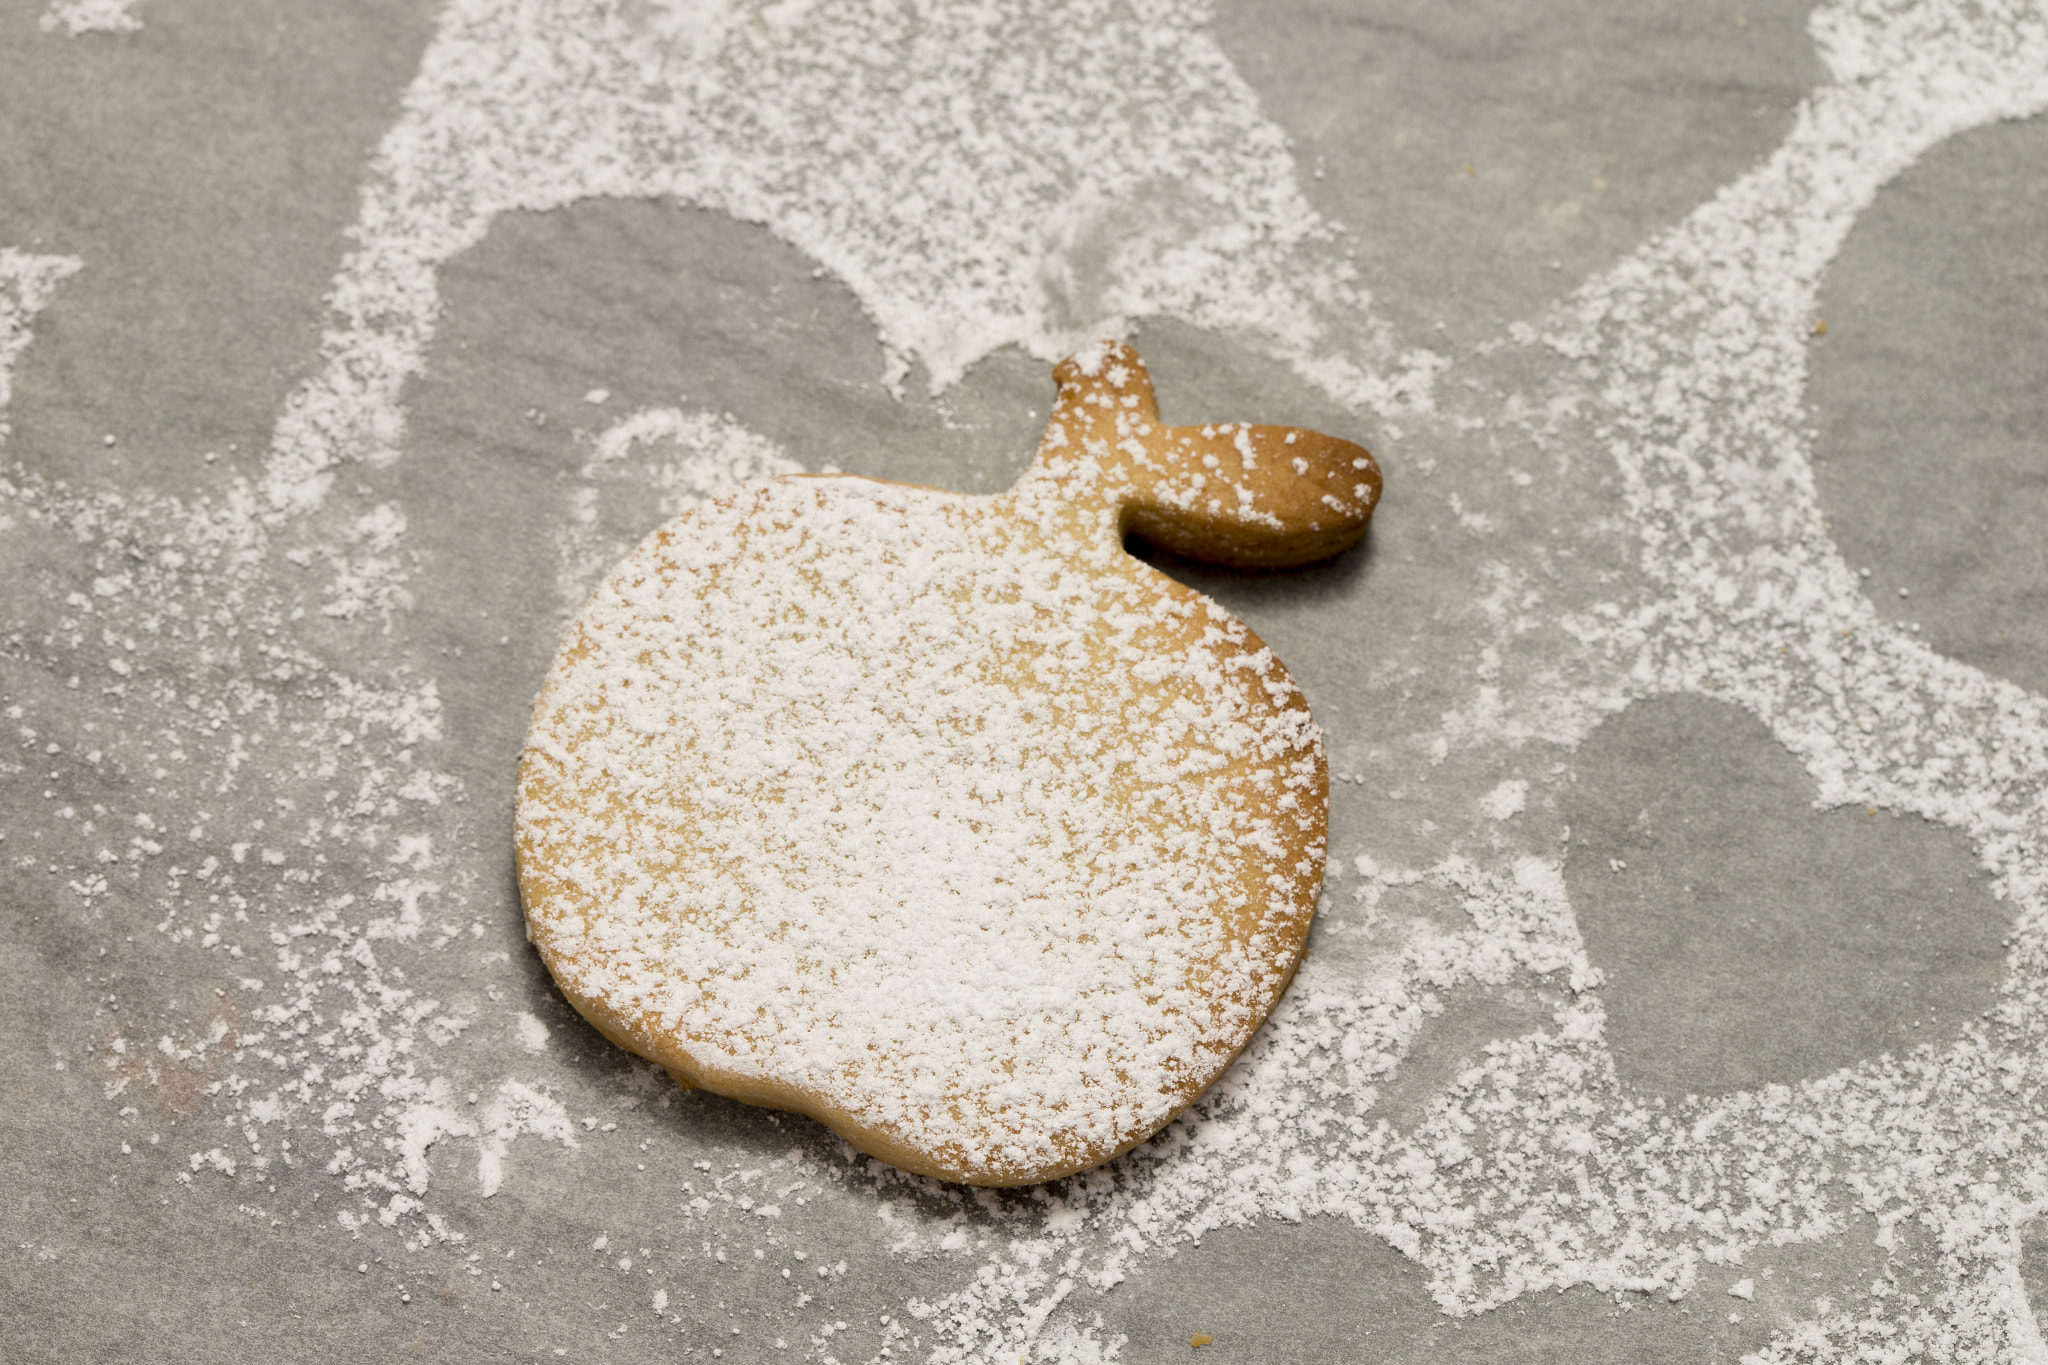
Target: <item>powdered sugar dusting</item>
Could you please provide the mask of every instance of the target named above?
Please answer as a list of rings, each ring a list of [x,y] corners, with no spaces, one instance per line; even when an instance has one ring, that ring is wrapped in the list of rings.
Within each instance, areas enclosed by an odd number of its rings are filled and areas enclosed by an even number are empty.
[[[139,0],[54,0],[38,20],[44,32],[54,32],[60,29],[68,36],[75,37],[88,32],[132,32],[142,29],[141,20],[132,13]]]
[[[404,430],[398,393],[422,363],[438,303],[435,269],[481,239],[496,215],[602,197],[668,196],[766,225],[847,282],[877,325],[895,382],[922,363],[935,390],[952,384],[974,360],[1013,344],[1049,360],[1140,315],[1166,313],[1251,334],[1347,399],[1426,406],[1435,356],[1397,352],[1341,257],[1323,248],[1331,233],[1299,195],[1284,142],[1201,26],[1205,11],[1195,4],[950,5],[936,8],[776,5],[752,15],[719,3],[617,5],[571,0],[512,5],[466,0],[448,7],[397,125],[382,142],[331,304],[335,314],[322,374],[294,395],[278,431],[264,490],[274,507],[305,507],[320,498],[338,461],[394,459]]]
[[[774,444],[724,415],[656,406],[631,413],[597,435],[580,473],[583,483],[574,491],[570,514],[559,533],[560,585],[564,617],[582,607],[606,570],[647,533],[650,522],[669,519],[707,499],[729,495],[750,482],[801,471],[801,466]]]
[[[300,557],[339,549],[307,525],[282,538],[263,525],[246,484],[216,503],[77,493],[20,476],[0,483],[8,556],[27,566],[66,543],[84,546],[92,591],[71,593],[44,621],[20,622],[6,642],[11,656],[91,687],[102,701],[88,720],[46,730],[24,696],[7,710],[23,743],[42,749],[51,774],[100,794],[86,810],[66,806],[42,853],[89,914],[99,898],[148,907],[157,933],[202,957],[224,981],[212,1017],[193,1034],[151,1036],[119,1023],[98,1063],[110,1100],[148,1092],[175,1108],[217,1093],[259,1173],[272,1163],[262,1134],[274,1124],[297,1136],[299,1162],[310,1157],[309,1130],[330,1142],[326,1164],[351,1190],[386,1192],[387,1225],[416,1210],[428,1176],[427,1149],[448,1133],[495,1137],[499,1163],[512,1133],[551,1129],[448,1121],[450,1082],[428,1057],[458,1044],[478,1012],[407,988],[392,959],[446,951],[480,938],[435,862],[435,816],[456,784],[420,760],[440,734],[439,702],[432,680],[392,685],[355,676],[281,640],[304,613],[276,590]],[[356,1145],[387,1124],[405,1134],[402,1152]],[[343,866],[368,879],[369,896],[326,889]],[[18,870],[41,864],[23,848]]]
[[[48,302],[57,284],[81,268],[83,263],[75,257],[28,254],[10,247],[0,248],[0,442],[4,442],[9,432],[5,415],[12,396],[12,372],[16,359],[31,340],[30,321]]]

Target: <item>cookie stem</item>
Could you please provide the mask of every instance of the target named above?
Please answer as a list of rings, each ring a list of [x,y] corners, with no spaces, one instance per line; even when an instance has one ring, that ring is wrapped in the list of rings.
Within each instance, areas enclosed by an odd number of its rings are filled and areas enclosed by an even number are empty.
[[[1134,348],[1109,340],[1079,351],[1054,368],[1059,392],[1034,462],[1018,490],[1047,489],[1069,504],[1096,504],[1114,513],[1119,534],[1136,534],[1188,558],[1243,567],[1282,568],[1317,562],[1342,552],[1361,539],[1381,493],[1382,476],[1370,453],[1352,443],[1303,429],[1231,423],[1168,428],[1160,419],[1150,376]]]

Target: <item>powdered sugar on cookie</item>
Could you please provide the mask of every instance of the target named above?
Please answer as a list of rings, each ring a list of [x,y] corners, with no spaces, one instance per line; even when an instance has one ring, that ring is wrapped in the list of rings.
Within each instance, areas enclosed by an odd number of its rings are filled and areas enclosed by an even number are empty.
[[[1070,381],[1035,470],[1009,495],[971,498],[856,479],[782,479],[678,518],[627,557],[577,622],[537,705],[521,796],[522,885],[535,938],[570,997],[616,1039],[711,1089],[812,1112],[870,1150],[925,1172],[993,1184],[1020,1183],[1094,1164],[1146,1137],[1202,1091],[1240,1051],[1294,972],[1321,873],[1326,782],[1319,739],[1297,688],[1241,621],[1123,553],[1123,508],[1150,476],[1180,480],[1201,436],[1165,440],[1134,355],[1110,365],[1097,352],[1062,374]],[[1299,530],[1245,485],[1232,516],[1269,536]],[[1372,500],[1346,513],[1354,539]]]

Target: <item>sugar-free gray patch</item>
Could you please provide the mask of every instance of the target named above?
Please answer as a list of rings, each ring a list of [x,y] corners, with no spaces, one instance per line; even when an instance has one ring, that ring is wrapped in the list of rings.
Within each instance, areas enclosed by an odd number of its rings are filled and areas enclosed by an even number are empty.
[[[2038,1318],[2048,1311],[2048,1221],[2037,1216],[2024,1230],[2022,1245],[2021,1274],[2030,1307]]]
[[[1821,77],[1801,3],[1718,0],[1704,4],[1642,4],[1589,0],[1535,7],[1333,3],[1329,0],[1289,0],[1279,4],[1218,6],[1217,35],[1268,113],[1292,135],[1305,191],[1319,210],[1344,226],[1377,308],[1422,343],[1460,349],[1494,334],[1506,319],[1528,316],[1640,244],[1646,224],[1673,224],[1783,139],[1796,104]]]
[[[1883,190],[1852,231],[1826,279],[1819,310],[1827,330],[1810,344],[1809,400],[1818,424],[1816,482],[1830,530],[1852,567],[1871,570],[1864,584],[1880,615],[1913,629],[1934,649],[2036,691],[2048,690],[2048,640],[2038,628],[2048,612],[2048,348],[2048,118],[1985,127],[1944,143]]]
[[[1668,1098],[1716,1094],[1818,1076],[1865,1058],[1945,1042],[1993,1002],[2012,912],[1995,898],[1961,837],[1921,820],[1866,808],[1815,810],[1810,778],[1754,717],[1730,705],[1668,696],[1639,703],[1601,727],[1580,748],[1567,801],[1571,840],[1564,873],[1590,959],[1607,975],[1603,996],[1617,1075],[1625,1085]]]
[[[1336,1219],[1312,1219],[1300,1224],[1273,1221],[1209,1232],[1201,1245],[1154,1265],[1121,1286],[1108,1318],[1110,1329],[1128,1337],[1121,1359],[1125,1365],[1149,1365],[1192,1360],[1202,1365],[1273,1365],[1309,1361],[1355,1361],[1386,1365],[1487,1365],[1508,1361],[1547,1365],[1631,1365],[1645,1361],[1728,1362],[1765,1345],[1773,1326],[1766,1312],[1743,1312],[1731,1323],[1725,1287],[1740,1271],[1711,1271],[1686,1302],[1639,1294],[1603,1295],[1584,1287],[1527,1294],[1493,1311],[1464,1318],[1445,1317],[1430,1296],[1429,1272],[1372,1235]],[[1803,1264],[1810,1251],[1802,1246],[1772,1257],[1781,1265]],[[1199,1355],[1190,1355],[1190,1338],[1198,1333],[1214,1339]]]

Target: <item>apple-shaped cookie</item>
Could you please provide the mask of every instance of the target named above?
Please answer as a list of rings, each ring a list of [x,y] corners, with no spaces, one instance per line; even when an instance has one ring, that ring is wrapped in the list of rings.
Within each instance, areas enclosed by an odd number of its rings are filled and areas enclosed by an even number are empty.
[[[1152,1134],[1208,1087],[1240,1052],[1293,977],[1323,874],[1328,774],[1306,703],[1270,650],[1223,608],[1125,553],[1129,531],[1196,559],[1273,567],[1315,562],[1356,542],[1380,493],[1379,470],[1359,446],[1304,431],[1254,426],[1163,427],[1137,354],[1106,342],[1057,366],[1058,399],[1034,464],[1011,492],[983,498],[848,477],[783,477],[683,514],[651,535],[614,570],[569,631],[537,700],[520,773],[516,854],[530,935],[566,996],[605,1036],[697,1087],[818,1118],[859,1148],[911,1171],[984,1186],[1032,1183],[1103,1163]]]

